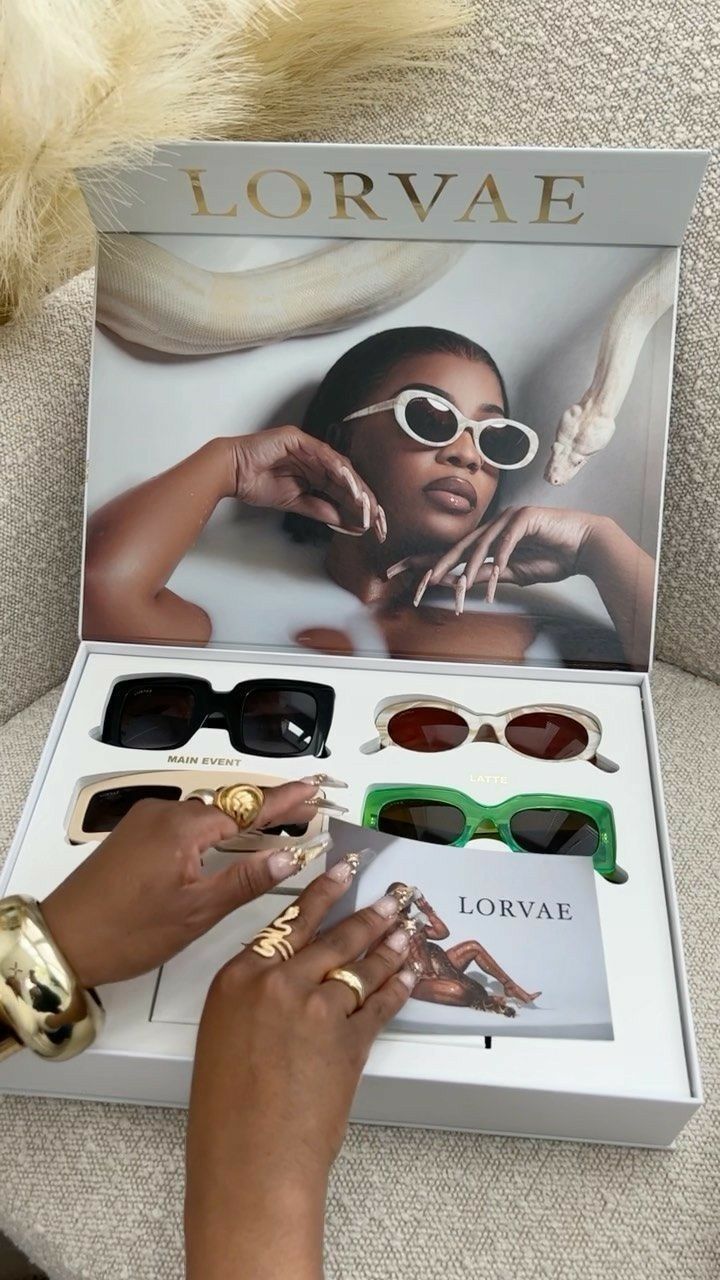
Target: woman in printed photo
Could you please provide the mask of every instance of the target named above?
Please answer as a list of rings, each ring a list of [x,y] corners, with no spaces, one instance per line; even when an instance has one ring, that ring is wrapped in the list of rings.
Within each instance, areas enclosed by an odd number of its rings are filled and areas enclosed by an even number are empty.
[[[322,546],[322,578],[335,584],[335,593],[314,596],[312,579],[304,587],[305,623],[289,617],[283,643],[321,652],[384,654],[391,657],[630,667],[644,664],[649,649],[655,562],[612,518],[558,507],[507,505],[503,500],[504,476],[529,464],[539,447],[535,430],[513,420],[502,373],[489,352],[469,338],[445,329],[419,325],[380,331],[350,348],[335,362],[313,395],[301,423],[210,440],[176,465],[107,502],[89,520],[86,562],[84,634],[90,638],[206,644],[213,637],[213,619],[199,604],[168,588],[168,581],[224,499],[282,512],[287,538]],[[603,627],[596,616],[549,599],[542,587],[579,575],[594,583],[611,623]],[[237,599],[238,614],[263,607],[260,590],[254,600]]]

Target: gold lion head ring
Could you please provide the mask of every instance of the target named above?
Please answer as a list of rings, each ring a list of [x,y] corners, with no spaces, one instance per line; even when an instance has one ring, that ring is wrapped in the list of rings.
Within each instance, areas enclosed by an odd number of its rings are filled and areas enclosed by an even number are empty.
[[[186,799],[197,799],[208,805],[216,807],[235,821],[240,830],[244,830],[252,826],[259,814],[265,801],[264,792],[258,787],[250,783],[242,782],[216,788],[215,790],[202,789],[192,792]]]
[[[324,981],[336,981],[341,983],[347,987],[354,993],[356,1001],[356,1011],[362,1007],[365,1002],[366,996],[365,986],[362,981],[354,971],[346,968],[333,968],[327,974]]]

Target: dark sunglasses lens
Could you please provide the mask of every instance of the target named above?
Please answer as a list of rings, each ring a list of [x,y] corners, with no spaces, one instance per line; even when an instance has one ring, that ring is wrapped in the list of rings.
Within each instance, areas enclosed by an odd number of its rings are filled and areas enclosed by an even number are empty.
[[[262,828],[261,835],[268,835],[277,836],[286,835],[293,838],[298,838],[305,835],[308,828],[308,823],[303,824],[282,824],[275,826]]]
[[[388,734],[395,744],[405,749],[417,752],[441,752],[459,746],[468,738],[468,727],[463,718],[452,710],[434,707],[418,707],[402,711],[392,716],[388,723]]]
[[[510,819],[510,830],[515,840],[525,852],[533,853],[578,856],[593,856],[599,845],[599,833],[595,822],[585,814],[560,808],[548,809],[529,809],[519,812]]]
[[[510,424],[504,424],[499,426],[488,426],[483,428],[480,434],[480,445],[483,453],[490,463],[503,467],[511,466],[523,461],[528,455],[530,448],[530,439],[518,428]]]
[[[316,727],[318,711],[315,698],[307,692],[289,689],[259,689],[246,696],[243,705],[243,739],[245,749],[252,753],[276,757],[291,756],[304,752],[311,746]]]
[[[139,785],[106,790],[94,794],[87,805],[82,825],[83,831],[89,834],[111,831],[138,801],[149,798],[155,799],[178,800],[182,793],[180,787],[166,786]]]
[[[126,697],[121,710],[119,735],[120,745],[127,748],[159,750],[180,746],[187,742],[190,735],[190,726],[195,705],[195,694],[184,686],[160,685],[131,691]]]
[[[538,711],[517,716],[505,727],[505,738],[509,745],[522,754],[538,759],[553,760],[576,759],[588,745],[588,734],[582,724],[568,716],[556,713]]]
[[[440,445],[450,442],[457,433],[458,421],[451,409],[444,408],[427,397],[418,396],[406,404],[404,411],[406,423],[418,437],[429,444]]]
[[[383,806],[378,816],[378,829],[386,833],[407,838],[446,845],[451,844],[461,836],[465,826],[465,817],[460,809],[440,801],[407,800],[389,802]]]

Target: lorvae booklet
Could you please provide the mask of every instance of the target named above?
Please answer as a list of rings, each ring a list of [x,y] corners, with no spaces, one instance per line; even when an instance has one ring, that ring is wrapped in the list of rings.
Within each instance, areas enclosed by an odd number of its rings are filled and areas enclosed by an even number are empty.
[[[329,920],[371,904],[400,882],[420,890],[419,907],[428,922],[410,941],[410,960],[419,973],[415,991],[392,1025],[409,1031],[588,1039],[613,1039],[613,1032],[592,859],[585,857],[523,854],[487,848],[487,841],[465,848],[430,845],[335,821],[330,824],[334,845],[328,857],[329,865],[360,846],[377,852]]]

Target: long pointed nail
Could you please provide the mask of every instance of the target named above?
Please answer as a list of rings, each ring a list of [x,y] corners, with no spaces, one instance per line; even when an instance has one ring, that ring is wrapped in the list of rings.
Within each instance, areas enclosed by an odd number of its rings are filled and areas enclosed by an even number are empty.
[[[467,589],[467,575],[461,574],[457,581],[455,600],[455,615],[459,616],[463,613],[466,593]]]
[[[318,857],[327,852],[332,846],[332,838],[327,835],[322,835],[305,842],[300,842],[279,847],[272,852],[267,860],[267,866],[274,881],[280,881],[305,868]]]
[[[363,530],[366,531],[370,529],[371,515],[371,507],[370,500],[367,493],[363,492],[361,496],[363,520]]]
[[[317,773],[317,774],[299,779],[302,783],[315,786],[319,788],[325,788],[348,789],[349,784],[339,779],[335,779],[324,773]]]
[[[326,527],[332,531],[343,535],[358,538],[364,536],[365,530],[356,531],[347,529],[343,527],[328,523]]]
[[[361,502],[361,491],[351,471],[345,466],[341,466],[340,473],[344,478],[354,497],[357,502]]]
[[[432,570],[428,570],[422,579],[415,594],[413,602],[414,607],[418,607],[422,599],[429,584],[432,574]]]
[[[348,883],[357,876],[360,869],[365,869],[379,854],[378,850],[367,848],[357,852],[352,852],[347,854],[325,873],[329,878],[340,883]]]
[[[349,813],[349,808],[338,805],[324,798],[311,798],[303,802],[305,805],[314,809],[316,813],[331,815],[335,814],[339,815]]]
[[[486,593],[486,603],[493,603],[500,574],[500,567],[495,563],[491,572],[488,582]]]
[[[379,543],[385,543],[387,536],[387,522],[384,510],[382,506],[378,506],[375,521],[375,530]]]
[[[411,557],[406,557],[390,566],[386,571],[386,579],[389,580],[400,574],[406,570],[410,563]]]

